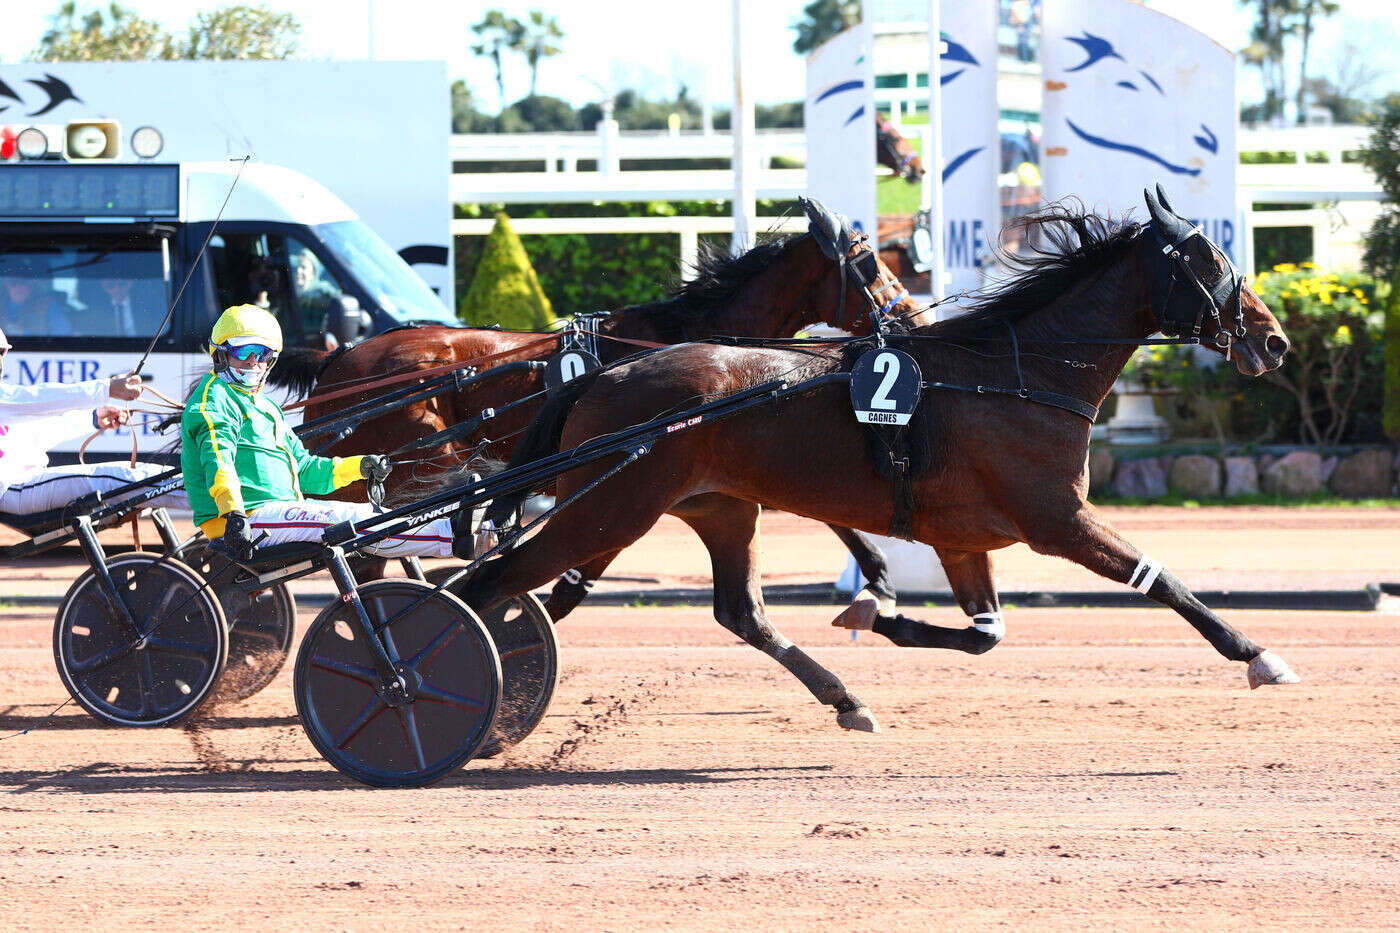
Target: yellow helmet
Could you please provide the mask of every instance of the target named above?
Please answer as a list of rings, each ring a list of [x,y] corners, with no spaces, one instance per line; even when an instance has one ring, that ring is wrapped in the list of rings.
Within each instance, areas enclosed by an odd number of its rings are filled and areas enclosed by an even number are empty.
[[[210,338],[210,351],[221,346],[240,346],[252,343],[264,344],[279,354],[283,348],[282,332],[278,321],[270,312],[254,305],[244,304],[227,308],[215,323]]]

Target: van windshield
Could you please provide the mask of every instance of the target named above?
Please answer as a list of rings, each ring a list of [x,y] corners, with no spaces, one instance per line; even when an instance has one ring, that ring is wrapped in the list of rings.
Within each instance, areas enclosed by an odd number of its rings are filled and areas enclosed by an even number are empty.
[[[370,228],[361,221],[351,220],[317,225],[313,227],[328,247],[385,311],[400,321],[438,321],[455,324],[456,319],[424,281]]]

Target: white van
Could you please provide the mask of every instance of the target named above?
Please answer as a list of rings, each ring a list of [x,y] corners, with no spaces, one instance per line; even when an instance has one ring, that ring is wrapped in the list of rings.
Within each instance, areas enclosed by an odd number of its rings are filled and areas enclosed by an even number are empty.
[[[149,343],[228,195],[240,163],[85,163],[32,161],[0,164],[0,323],[14,347],[5,362],[3,379],[21,383],[88,380],[132,369]],[[246,164],[206,251],[144,371],[148,380],[173,399],[210,366],[205,346],[212,325],[224,307],[245,302],[268,307],[281,321],[286,345],[326,348],[329,334],[342,342],[413,322],[453,323],[456,319],[424,281],[338,197],[302,174],[270,164]],[[133,425],[144,459],[174,438],[153,431],[158,418],[142,414]],[[131,442],[125,431],[105,434],[87,448],[96,460],[130,452]],[[55,462],[73,461],[76,442],[52,454]]]

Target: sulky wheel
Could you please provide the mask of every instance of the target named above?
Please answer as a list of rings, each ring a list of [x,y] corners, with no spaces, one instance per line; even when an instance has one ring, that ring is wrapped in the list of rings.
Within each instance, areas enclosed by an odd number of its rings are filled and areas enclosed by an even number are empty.
[[[502,703],[493,735],[478,753],[478,757],[492,757],[519,743],[536,728],[545,715],[557,683],[559,654],[558,643],[553,624],[545,608],[535,596],[527,593],[511,599],[479,615],[495,643],[500,658],[503,678]],[[438,567],[426,575],[429,583],[437,585],[461,567]]]
[[[323,610],[306,631],[295,667],[295,699],[303,726],[312,743],[333,766],[354,779],[376,786],[413,787],[432,784],[471,759],[491,734],[501,697],[501,667],[494,645],[479,618],[457,598],[414,580],[393,579],[370,582],[358,588],[359,597],[406,686],[401,690],[385,689],[353,604],[339,599]]]
[[[295,619],[295,601],[285,584],[277,583],[254,593],[235,583],[235,579],[247,579],[246,571],[231,572],[227,561],[209,552],[206,545],[198,545],[185,551],[185,560],[208,580],[223,610],[230,629],[229,636],[228,662],[215,694],[215,702],[236,702],[250,697],[271,683],[286,661],[292,645]]]
[[[95,718],[116,726],[158,726],[175,722],[195,711],[211,694],[225,664],[228,646],[226,624],[221,607],[198,573],[182,562],[145,552],[131,552],[107,560],[107,570],[136,627],[109,601],[96,572],[90,568],[75,581],[61,602],[54,627],[54,654],[60,677],[73,698]]]

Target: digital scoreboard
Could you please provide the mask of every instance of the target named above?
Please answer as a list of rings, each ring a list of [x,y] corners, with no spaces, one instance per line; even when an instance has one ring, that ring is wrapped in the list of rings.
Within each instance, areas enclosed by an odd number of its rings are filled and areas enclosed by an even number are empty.
[[[0,219],[26,219],[30,220],[147,217],[177,218],[179,211],[179,166],[171,164],[107,164],[22,163],[0,165]]]

